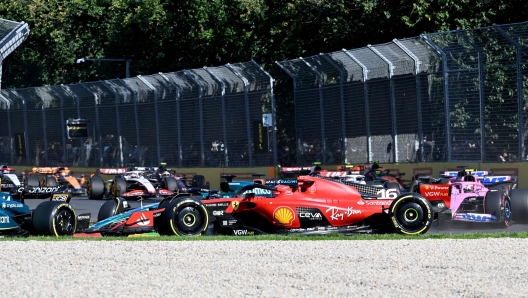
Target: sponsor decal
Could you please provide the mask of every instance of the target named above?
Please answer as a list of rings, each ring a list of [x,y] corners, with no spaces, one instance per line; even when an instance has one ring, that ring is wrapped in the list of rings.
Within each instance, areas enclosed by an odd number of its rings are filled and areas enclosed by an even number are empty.
[[[67,201],[68,197],[68,195],[66,194],[54,194],[51,200],[54,201]]]
[[[445,186],[429,185],[425,185],[425,189],[428,190],[440,190],[447,191],[449,190],[449,186]]]
[[[362,214],[361,210],[356,210],[349,206],[346,211],[337,207],[332,207],[326,210],[326,213],[330,213],[330,216],[331,220],[344,220],[346,215],[346,219],[352,215]]]
[[[100,173],[105,174],[122,174],[126,172],[126,168],[120,168],[118,169],[100,169]]]
[[[291,225],[293,221],[295,218],[295,214],[291,208],[286,206],[282,206],[277,208],[276,208],[273,214],[273,217],[279,225]]]
[[[440,208],[443,208],[447,206],[443,203],[439,203],[436,205]]]
[[[237,236],[252,236],[254,235],[254,231],[242,230],[233,230],[233,234]]]
[[[436,192],[424,192],[424,194],[426,197],[437,196],[448,196],[448,193]]]
[[[465,214],[456,214],[455,219],[459,219],[473,221],[487,222],[491,222],[496,220],[496,217],[492,215],[484,214],[480,214],[469,213]]]
[[[239,202],[238,201],[234,201],[231,203],[233,210],[237,210],[239,206]]]
[[[256,195],[272,195],[272,191],[267,189],[255,188],[251,190],[247,190],[242,194],[250,193],[254,193]]]
[[[150,219],[147,218],[143,212],[140,217],[136,220],[136,224],[140,226],[145,226],[150,224]]]
[[[44,187],[34,187],[26,190],[25,189],[24,187],[21,187],[17,189],[18,194],[19,193],[21,193],[25,190],[25,192],[31,194],[49,193],[53,193],[59,191],[61,187],[59,186],[50,187],[46,187],[42,186]]]
[[[24,206],[23,204],[19,203],[10,203],[2,202],[2,207],[3,209],[10,208],[20,208]]]
[[[91,218],[91,216],[89,215],[80,215],[76,218],[79,220],[90,220]]]
[[[314,213],[308,212],[304,213],[298,213],[299,218],[306,218],[310,220],[322,220],[322,214],[318,212]]]
[[[356,203],[359,205],[365,205],[365,202],[362,200],[360,200]]]
[[[10,220],[9,216],[0,216],[0,223],[10,223]]]
[[[371,200],[366,202],[366,205],[373,206],[390,206],[391,204],[391,202],[390,201],[382,200]]]
[[[509,181],[511,180],[511,176],[493,176],[491,177],[486,177],[483,179],[483,183],[493,183],[500,182]]]
[[[224,211],[220,210],[216,210],[211,213],[215,216],[222,216],[224,215]]]

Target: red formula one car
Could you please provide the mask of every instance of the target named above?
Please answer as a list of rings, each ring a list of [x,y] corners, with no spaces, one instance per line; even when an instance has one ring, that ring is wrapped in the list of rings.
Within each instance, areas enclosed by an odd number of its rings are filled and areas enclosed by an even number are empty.
[[[306,235],[338,233],[348,234],[359,233],[385,233],[422,234],[427,232],[435,217],[431,204],[421,195],[414,193],[384,196],[385,192],[380,192],[379,188],[361,184],[342,182],[330,178],[307,176],[298,176],[296,186],[281,185],[271,186],[259,184],[251,184],[240,189],[230,198],[223,198],[204,200],[200,197],[190,196],[177,196],[166,198],[161,202],[128,210],[122,199],[117,198],[104,204],[101,208],[100,213],[104,211],[109,216],[99,217],[100,221],[84,232],[103,235],[125,235],[148,232],[157,232],[163,235],[178,235],[182,236],[211,235],[301,234]],[[273,191],[273,196],[262,197],[254,195],[260,191],[247,192],[258,188]]]

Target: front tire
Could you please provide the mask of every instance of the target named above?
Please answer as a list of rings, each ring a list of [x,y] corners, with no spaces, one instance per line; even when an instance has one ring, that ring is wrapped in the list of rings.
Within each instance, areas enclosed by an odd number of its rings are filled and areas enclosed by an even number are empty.
[[[46,182],[45,180],[46,186],[54,187],[58,185],[57,180],[52,176],[46,176]]]
[[[510,191],[510,195],[512,215],[512,220],[517,223],[528,223],[528,189],[519,189],[515,188]]]
[[[87,194],[88,199],[95,200],[99,200],[103,199],[104,195],[105,188],[105,184],[103,180],[100,176],[95,175],[87,180],[86,192]]]
[[[54,236],[70,236],[74,234],[77,224],[77,217],[72,207],[67,203],[56,201],[47,201],[38,205],[36,209],[34,210],[32,219],[33,229],[33,233],[37,235]]]
[[[127,183],[125,179],[121,177],[115,177],[114,180],[111,185],[111,191],[110,191],[112,198],[117,198],[121,197],[123,193],[127,192]]]
[[[125,210],[124,204],[122,199],[118,198],[113,199],[106,202],[100,207],[97,218],[98,222],[124,212]]]
[[[429,201],[420,195],[412,193],[408,193],[398,197],[391,204],[389,211],[390,220],[393,227],[397,233],[404,234],[425,234],[430,227],[434,218],[432,207]]]
[[[203,234],[206,230],[209,224],[209,218],[208,213],[205,207],[201,202],[201,197],[190,197],[186,198],[178,199],[172,201],[161,215],[161,223],[164,227],[158,231],[162,235],[193,236],[198,236]]]
[[[486,214],[490,214],[496,217],[500,223],[506,227],[511,226],[511,203],[509,199],[505,197],[505,195],[502,190],[500,191],[488,191],[485,198],[484,207],[484,211]]]

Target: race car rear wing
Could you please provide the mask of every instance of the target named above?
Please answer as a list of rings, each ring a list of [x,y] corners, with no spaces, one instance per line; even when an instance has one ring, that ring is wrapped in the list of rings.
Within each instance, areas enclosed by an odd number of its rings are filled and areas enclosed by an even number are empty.
[[[14,200],[23,203],[25,199],[45,199],[49,198],[51,202],[52,201],[62,201],[68,203],[70,202],[72,196],[70,191],[68,190],[68,186],[64,185],[58,186],[39,186],[35,187],[31,186],[20,186],[12,189],[10,193]]]

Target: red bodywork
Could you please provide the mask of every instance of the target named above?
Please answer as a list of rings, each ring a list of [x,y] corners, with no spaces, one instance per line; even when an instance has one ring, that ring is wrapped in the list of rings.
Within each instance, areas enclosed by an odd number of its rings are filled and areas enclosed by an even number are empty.
[[[450,193],[450,184],[421,184],[419,189],[419,193],[430,201],[444,201],[446,208],[450,209],[450,203],[451,198]]]
[[[201,201],[209,210],[211,206],[222,206],[227,205],[224,211],[224,215],[231,214],[236,217],[242,213],[257,213],[277,228],[295,229],[302,227],[302,222],[314,224],[327,221],[330,225],[335,227],[356,225],[372,215],[383,213],[383,209],[389,208],[393,200],[382,200],[375,197],[364,198],[354,187],[334,182],[321,178],[309,176],[298,176],[298,189],[293,189],[285,185],[276,185],[275,198],[246,196],[242,198],[232,198],[208,200]]]

